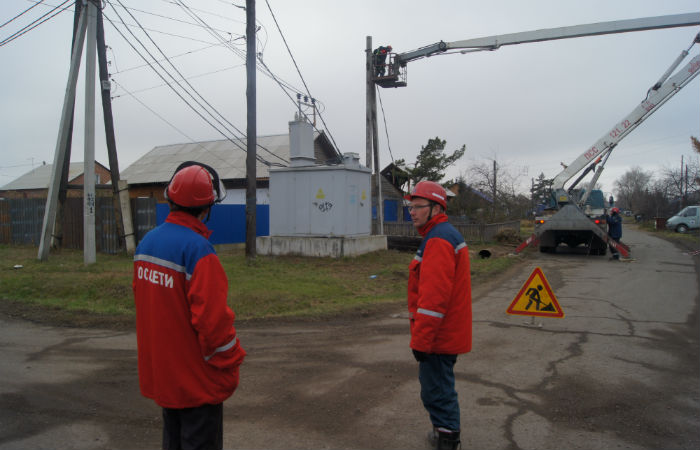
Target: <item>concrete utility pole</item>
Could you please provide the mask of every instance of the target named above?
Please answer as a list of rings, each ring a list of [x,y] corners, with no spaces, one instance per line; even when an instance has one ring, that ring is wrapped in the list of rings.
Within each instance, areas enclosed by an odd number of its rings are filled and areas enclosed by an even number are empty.
[[[374,88],[374,83],[372,79],[373,71],[372,37],[367,35],[366,40],[366,158],[365,163],[367,168],[372,169],[372,159],[373,155],[372,148],[372,92]]]
[[[376,185],[377,201],[377,206],[378,234],[383,235],[383,205],[379,156],[378,143],[377,109],[376,100],[376,88],[374,80],[374,62],[371,36],[367,36],[366,41],[367,64],[366,65],[366,143],[366,164],[369,169],[374,171]],[[374,158],[374,164],[372,164],[372,158]]]
[[[95,59],[96,53],[99,60],[100,83],[110,169],[114,195],[115,218],[119,237],[125,237],[127,251],[132,252],[135,246],[128,201],[119,203],[119,172],[110,97],[102,12],[95,0],[82,0],[75,3],[75,12],[71,58],[71,63],[59,128],[55,154],[41,234],[38,259],[46,261],[53,240],[60,246],[62,235],[62,206],[66,197],[69,164],[70,160],[76,87],[83,46],[87,38],[86,61],[84,179],[84,243],[84,259],[86,264],[94,263],[96,259],[95,226],[96,203],[94,146],[95,142]],[[123,214],[122,209],[128,213]]]
[[[54,158],[53,168],[49,185],[47,201],[43,221],[38,256],[41,261],[47,260],[56,218],[56,212],[64,164],[68,164],[70,154],[66,159],[68,136],[71,131],[69,126],[72,122],[73,109],[74,105],[78,73],[87,26],[86,8],[82,8],[79,18],[71,56],[71,64],[66,88]]]
[[[246,38],[247,42],[246,53],[247,79],[247,147],[246,170],[246,257],[251,259],[256,257],[256,140],[256,69],[255,0],[246,0]]]
[[[95,83],[96,61],[96,36],[97,22],[96,18],[97,12],[94,3],[88,1],[86,10],[88,19],[86,51],[85,98],[84,152],[84,165],[83,200],[84,204],[83,213],[83,238],[84,260],[85,265],[96,263],[95,220],[96,199],[95,190]]]
[[[111,88],[109,78],[104,31],[103,16],[100,9],[97,15],[97,51],[102,105],[111,181],[112,186],[116,225],[118,236],[123,237],[127,253],[132,255],[135,250],[135,238],[131,216],[130,200],[128,193],[128,185],[120,180],[120,176],[116,145],[115,133],[111,103]]]

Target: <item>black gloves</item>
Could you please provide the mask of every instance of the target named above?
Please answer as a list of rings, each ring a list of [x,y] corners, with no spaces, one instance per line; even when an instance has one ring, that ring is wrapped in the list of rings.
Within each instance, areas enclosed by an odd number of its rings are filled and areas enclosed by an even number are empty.
[[[426,360],[428,355],[427,353],[419,351],[412,349],[413,354],[416,360],[416,361],[421,362]]]

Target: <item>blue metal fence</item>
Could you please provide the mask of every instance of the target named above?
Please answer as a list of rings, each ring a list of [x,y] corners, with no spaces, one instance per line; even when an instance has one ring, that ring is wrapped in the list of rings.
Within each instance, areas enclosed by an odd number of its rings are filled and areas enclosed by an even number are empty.
[[[207,226],[213,232],[209,240],[213,244],[245,243],[246,237],[246,222],[245,205],[218,204],[213,206]],[[270,218],[269,209],[269,205],[257,205],[256,210],[256,236],[269,236],[269,222]],[[163,203],[156,204],[156,224],[159,225],[164,222],[169,212],[169,208],[167,204]]]

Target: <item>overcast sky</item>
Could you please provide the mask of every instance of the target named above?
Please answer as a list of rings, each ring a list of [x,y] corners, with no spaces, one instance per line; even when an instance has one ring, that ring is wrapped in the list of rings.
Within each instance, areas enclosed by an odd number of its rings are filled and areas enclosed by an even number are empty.
[[[448,152],[466,145],[467,153],[448,173],[449,178],[468,173],[470,166],[497,161],[503,169],[518,177],[524,190],[541,171],[550,179],[561,171],[560,162],[570,164],[642,101],[646,93],[700,30],[698,26],[509,46],[496,51],[433,57],[408,63],[408,87],[380,90],[385,116],[379,110],[381,167],[400,157],[412,163],[427,140],[436,136],[446,140]],[[606,0],[570,1],[560,0],[426,1],[394,0],[268,0],[312,95],[320,102],[325,123],[341,152],[357,152],[365,162],[365,36],[372,36],[374,45],[389,44],[400,53],[443,40],[448,42],[493,35],[596,22],[700,11],[698,0]],[[68,73],[73,14],[71,9],[0,48],[0,187],[45,161],[52,164]],[[171,0],[120,0],[189,82],[239,130],[246,131],[244,45],[245,21],[244,0],[182,0],[220,34],[229,33],[239,54],[221,45]],[[155,146],[224,137],[192,112],[139,57],[109,21],[138,45],[120,22],[137,23],[117,0],[109,0],[104,10],[112,89],[115,126],[120,169],[124,169]],[[600,181],[606,193],[612,190],[614,180],[634,165],[660,174],[664,168],[680,167],[682,155],[694,158],[689,137],[700,136],[700,82],[696,79],[617,146]],[[257,0],[258,49],[269,68],[280,78],[303,91],[303,86],[264,0]],[[258,135],[286,133],[296,108],[275,82],[258,72]],[[48,0],[0,29],[0,41],[6,38],[62,1]],[[78,92],[72,161],[83,161],[83,69]],[[0,25],[36,3],[29,0],[1,0]],[[107,165],[100,107],[98,108],[97,161]],[[140,29],[129,27],[155,56],[159,52]],[[696,44],[687,60],[699,52]]]

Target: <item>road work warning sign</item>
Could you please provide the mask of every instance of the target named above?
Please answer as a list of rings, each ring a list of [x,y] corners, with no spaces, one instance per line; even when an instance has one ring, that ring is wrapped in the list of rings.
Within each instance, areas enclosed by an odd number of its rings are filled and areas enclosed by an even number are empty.
[[[537,266],[532,273],[512,302],[507,310],[507,314],[563,318],[564,314],[554,294],[541,269]]]

